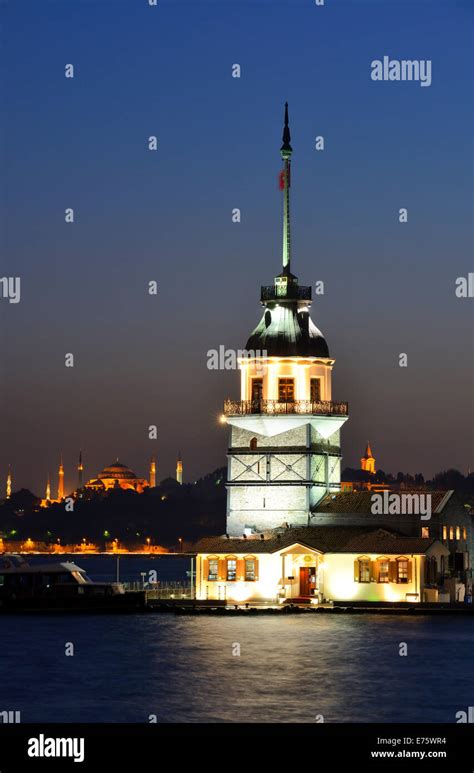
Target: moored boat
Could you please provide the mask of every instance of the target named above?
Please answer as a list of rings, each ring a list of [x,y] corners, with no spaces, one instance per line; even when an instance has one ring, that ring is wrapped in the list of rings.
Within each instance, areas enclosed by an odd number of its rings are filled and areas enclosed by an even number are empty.
[[[64,612],[75,611],[94,612],[134,611],[145,607],[145,593],[138,591],[126,591],[121,583],[93,582],[83,569],[71,561],[30,565],[23,557],[14,555],[5,555],[0,558],[0,612],[60,611]]]

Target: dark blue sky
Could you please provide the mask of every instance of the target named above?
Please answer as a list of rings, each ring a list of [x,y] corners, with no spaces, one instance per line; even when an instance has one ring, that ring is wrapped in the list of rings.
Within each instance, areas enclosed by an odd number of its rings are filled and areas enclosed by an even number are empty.
[[[89,477],[117,456],[144,475],[152,452],[157,455],[159,479],[173,472],[178,449],[182,450],[186,481],[225,463],[226,431],[216,423],[224,397],[239,395],[239,374],[207,370],[206,351],[215,347],[242,348],[260,316],[259,285],[271,283],[280,266],[281,196],[277,186],[284,100],[289,100],[293,149],[292,186],[293,269],[304,285],[323,279],[327,292],[313,303],[312,318],[325,334],[335,363],[333,395],[350,403],[351,416],[343,431],[344,465],[356,465],[369,437],[379,468],[431,473],[449,466],[473,467],[473,300],[455,298],[455,279],[472,271],[472,137],[473,129],[472,8],[469,2],[329,1],[317,8],[311,0],[284,2],[185,2],[160,0],[156,9],[143,0],[50,2],[34,0],[2,5],[4,89],[1,276],[21,276],[23,297],[17,306],[0,300],[2,429],[0,479],[12,463],[15,484],[42,493],[48,468],[53,475],[62,449],[70,487],[80,446]],[[432,85],[371,81],[370,62],[386,55],[397,59],[432,59]],[[74,206],[76,223],[64,224],[64,208]],[[158,135],[158,152],[147,151],[147,136]],[[325,135],[325,152],[314,151],[314,136]],[[158,280],[158,297],[147,296],[147,282]],[[408,207],[408,224],[398,224],[398,208]],[[75,353],[75,368],[64,368],[65,352]],[[147,440],[148,425],[158,425],[158,441]],[[65,63],[75,64],[75,79],[64,78]],[[230,222],[234,206],[243,211],[240,225]],[[399,352],[408,352],[408,368],[398,367]],[[241,64],[241,79],[231,78],[232,63]]]

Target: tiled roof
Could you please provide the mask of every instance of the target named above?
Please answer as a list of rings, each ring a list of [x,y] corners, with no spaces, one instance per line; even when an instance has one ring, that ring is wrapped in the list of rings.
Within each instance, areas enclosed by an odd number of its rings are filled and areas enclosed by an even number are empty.
[[[204,538],[194,545],[194,551],[201,553],[231,554],[273,553],[297,543],[304,545],[324,553],[373,553],[384,554],[425,553],[435,540],[402,536],[396,532],[386,529],[377,529],[362,526],[311,526],[313,527],[291,528],[281,532],[272,531],[264,534],[264,540],[260,537],[236,538],[216,537]]]
[[[373,491],[353,491],[326,495],[312,510],[315,513],[371,513]],[[440,512],[448,500],[451,492],[439,491],[400,490],[396,492],[389,491],[388,494],[431,494],[431,506],[432,512]]]

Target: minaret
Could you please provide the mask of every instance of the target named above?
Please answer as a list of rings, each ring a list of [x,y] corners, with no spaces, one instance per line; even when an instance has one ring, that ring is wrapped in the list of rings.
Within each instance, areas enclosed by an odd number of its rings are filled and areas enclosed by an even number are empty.
[[[156,462],[155,457],[152,457],[150,461],[149,483],[150,487],[156,487]]]
[[[227,400],[224,405],[224,416],[230,427],[227,485],[227,533],[235,537],[251,531],[260,532],[289,524],[299,526],[312,524],[319,503],[325,495],[340,492],[340,429],[348,417],[348,403],[332,402],[332,371],[335,361],[330,355],[326,339],[310,318],[311,286],[300,286],[297,277],[291,271],[290,188],[290,171],[292,152],[287,103],[285,103],[283,141],[280,152],[283,163],[280,179],[283,201],[282,271],[274,278],[274,285],[261,287],[262,318],[249,337],[245,348],[247,356],[241,359],[241,401]]]
[[[45,498],[46,502],[50,502],[51,500],[51,494],[50,477],[48,473],[47,483],[46,487]]]
[[[182,484],[183,480],[183,467],[181,458],[181,454],[179,451],[176,467],[176,481],[180,484]]]
[[[83,485],[83,471],[84,469],[82,459],[82,453],[81,449],[79,453],[78,468],[77,467],[78,475],[78,489],[81,489]]]
[[[375,475],[376,470],[375,469],[375,459],[373,455],[371,449],[370,444],[368,441],[367,444],[365,454],[360,460],[361,464],[361,469]]]
[[[11,496],[12,490],[12,478],[11,469],[9,465],[8,470],[7,480],[6,487],[6,497],[8,500]]]
[[[62,456],[61,456],[58,474],[58,493],[57,497],[58,501],[64,500],[64,472]]]

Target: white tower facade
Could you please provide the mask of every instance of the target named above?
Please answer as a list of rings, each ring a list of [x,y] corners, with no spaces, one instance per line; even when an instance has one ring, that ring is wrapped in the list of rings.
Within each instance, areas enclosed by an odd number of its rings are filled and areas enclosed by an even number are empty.
[[[227,485],[227,534],[234,536],[280,527],[310,525],[312,511],[325,494],[339,491],[341,470],[340,429],[348,417],[348,404],[332,401],[332,371],[335,360],[330,357],[326,340],[310,318],[311,287],[299,286],[297,277],[291,273],[290,206],[290,161],[292,152],[286,104],[282,149],[283,169],[281,175],[281,186],[283,193],[283,271],[275,278],[274,285],[261,288],[261,302],[264,308],[263,317],[246,344],[247,357],[241,359],[241,393],[239,401],[226,400],[223,413],[230,428]]]

